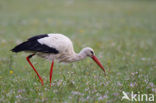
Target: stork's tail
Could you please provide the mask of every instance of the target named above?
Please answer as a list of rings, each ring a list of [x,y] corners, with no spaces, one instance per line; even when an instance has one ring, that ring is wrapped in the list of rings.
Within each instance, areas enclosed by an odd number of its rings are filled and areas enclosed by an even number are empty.
[[[12,49],[11,50],[12,52],[16,52],[17,53],[25,50],[27,45],[28,45],[28,42],[24,42],[16,46]]]

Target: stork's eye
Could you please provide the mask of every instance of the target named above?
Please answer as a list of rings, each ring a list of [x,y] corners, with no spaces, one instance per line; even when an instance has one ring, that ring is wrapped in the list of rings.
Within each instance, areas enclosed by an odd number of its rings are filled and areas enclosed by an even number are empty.
[[[90,51],[93,56],[94,52],[92,51]]]

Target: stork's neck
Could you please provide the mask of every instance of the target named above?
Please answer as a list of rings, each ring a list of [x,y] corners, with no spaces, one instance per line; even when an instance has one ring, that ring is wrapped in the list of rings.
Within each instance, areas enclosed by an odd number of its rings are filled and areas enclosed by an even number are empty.
[[[79,61],[86,58],[87,56],[84,51],[81,50],[80,53],[75,53],[74,51],[73,55],[71,55],[69,60],[70,62]]]

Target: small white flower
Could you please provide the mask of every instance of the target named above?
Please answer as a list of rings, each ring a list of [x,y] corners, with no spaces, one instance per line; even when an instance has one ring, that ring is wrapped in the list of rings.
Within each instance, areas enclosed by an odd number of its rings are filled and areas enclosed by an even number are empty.
[[[156,88],[152,88],[152,90],[155,94],[156,92]]]
[[[99,101],[104,99],[101,95],[98,99]]]
[[[133,87],[137,84],[134,83],[130,83],[130,86]]]
[[[145,61],[147,59],[143,57],[143,58],[140,59],[143,61]]]
[[[148,84],[152,87],[154,87],[154,84],[151,82]]]
[[[87,100],[90,99],[90,96],[87,96],[86,100],[87,98]]]

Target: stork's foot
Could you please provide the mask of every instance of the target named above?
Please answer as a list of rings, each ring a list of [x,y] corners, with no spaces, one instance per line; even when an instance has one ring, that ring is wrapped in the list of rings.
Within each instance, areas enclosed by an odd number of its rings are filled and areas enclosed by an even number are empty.
[[[42,79],[40,80],[41,82],[42,87],[44,84]]]
[[[51,88],[51,84],[50,82],[50,86]]]

